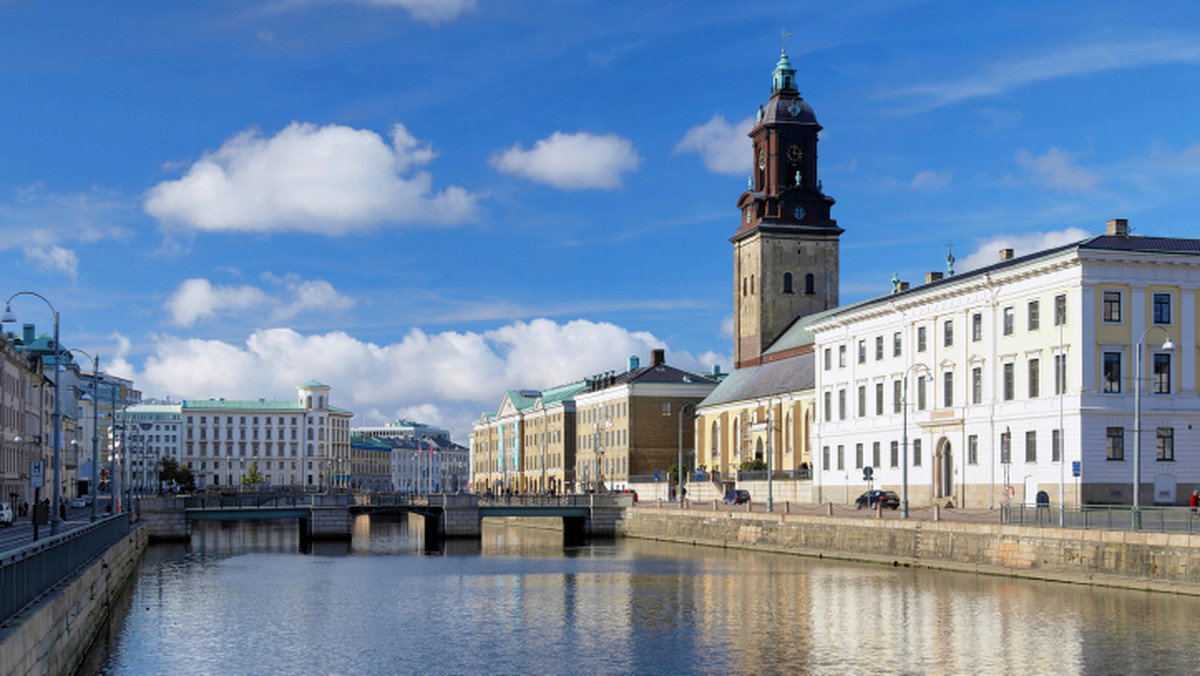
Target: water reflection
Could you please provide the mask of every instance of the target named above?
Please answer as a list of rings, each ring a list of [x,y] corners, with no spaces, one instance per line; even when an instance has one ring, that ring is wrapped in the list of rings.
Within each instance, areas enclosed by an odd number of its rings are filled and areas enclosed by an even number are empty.
[[[151,548],[122,622],[87,673],[656,673],[982,673],[1012,670],[1037,673],[1193,672],[1197,661],[1191,630],[1200,602],[1190,598],[960,574],[810,560],[796,557],[638,541],[605,541],[565,548],[561,532],[487,525],[481,541],[449,541],[433,556],[424,549],[424,535],[405,521],[359,518],[351,543],[317,543],[302,556],[297,529],[246,524],[198,526],[189,544]]]

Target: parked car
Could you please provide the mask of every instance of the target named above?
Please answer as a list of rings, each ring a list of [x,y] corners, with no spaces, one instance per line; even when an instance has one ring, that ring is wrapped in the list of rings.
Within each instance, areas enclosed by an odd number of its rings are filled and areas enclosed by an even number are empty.
[[[0,502],[0,525],[5,526],[12,526],[13,524],[14,515],[11,506],[6,502]]]
[[[874,509],[877,504],[893,509],[898,509],[900,502],[900,498],[894,491],[874,489],[865,492],[856,499],[856,508],[861,509],[865,507]]]
[[[726,493],[723,499],[724,503],[731,504],[743,504],[749,502],[751,499],[749,492],[743,489],[735,489]]]
[[[91,499],[85,496],[81,496],[74,499],[71,504],[72,508],[88,507],[91,503]]]

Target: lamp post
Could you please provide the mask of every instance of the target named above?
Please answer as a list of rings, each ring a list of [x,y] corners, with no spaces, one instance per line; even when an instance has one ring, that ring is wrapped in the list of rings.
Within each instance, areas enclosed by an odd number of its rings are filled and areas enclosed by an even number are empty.
[[[678,416],[678,463],[677,468],[678,484],[677,489],[678,505],[680,509],[684,509],[684,500],[683,489],[685,473],[683,459],[683,446],[682,423],[685,413],[691,408],[694,414],[695,405],[691,402],[686,402],[680,409]]]
[[[901,518],[906,520],[909,516],[908,485],[908,437],[907,430],[908,390],[907,385],[909,373],[919,368],[924,369],[928,374],[931,381],[933,373],[929,373],[929,369],[924,363],[914,363],[905,370],[902,379],[902,424],[903,428],[902,439],[902,485],[901,508]]]
[[[1169,333],[1164,327],[1157,325],[1152,325],[1142,333],[1136,344],[1134,390],[1134,446],[1132,512],[1133,529],[1141,529],[1140,496],[1141,474],[1140,470],[1141,454],[1141,400],[1140,393],[1142,386],[1141,365],[1143,357],[1145,339],[1149,332],[1155,329],[1161,330],[1167,338],[1160,348],[1164,351],[1174,351],[1174,346]]]
[[[603,440],[602,430],[612,426],[612,422],[603,408],[597,409],[597,413],[602,413],[602,416],[594,424],[595,451],[596,475],[594,488],[597,493],[604,487],[603,472],[603,458],[605,450]]]
[[[59,314],[52,304],[42,295],[31,291],[19,291],[8,298],[5,311],[0,318],[0,323],[15,323],[17,319],[11,308],[12,299],[22,295],[29,295],[39,298],[51,309],[54,319],[53,347],[54,351],[54,386],[55,392],[53,422],[53,502],[50,512],[50,525],[51,535],[56,535],[60,531],[61,521],[59,506],[61,499],[61,399],[59,389],[59,371],[61,356],[59,340]]]

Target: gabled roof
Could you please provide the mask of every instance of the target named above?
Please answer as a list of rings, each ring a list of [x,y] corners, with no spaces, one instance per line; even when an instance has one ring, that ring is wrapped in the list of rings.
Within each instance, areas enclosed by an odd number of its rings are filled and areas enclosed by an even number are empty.
[[[815,354],[807,351],[795,356],[754,366],[737,369],[727,376],[697,407],[703,407],[719,405],[731,402],[751,400],[811,389],[815,387]]]

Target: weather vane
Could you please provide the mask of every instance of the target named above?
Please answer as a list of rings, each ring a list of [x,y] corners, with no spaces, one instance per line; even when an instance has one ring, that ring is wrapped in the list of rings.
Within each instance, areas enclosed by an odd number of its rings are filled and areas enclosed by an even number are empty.
[[[790,33],[785,30],[781,32],[781,51],[786,52],[786,38],[791,37],[793,33]]]

